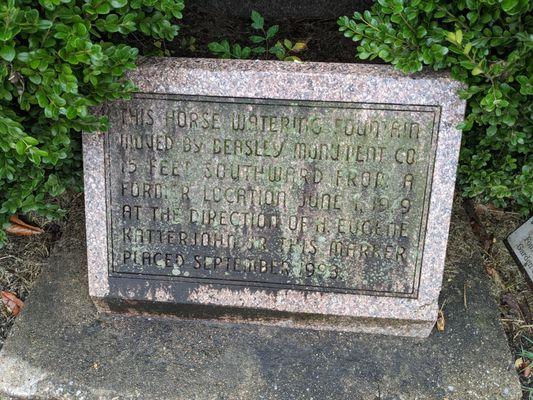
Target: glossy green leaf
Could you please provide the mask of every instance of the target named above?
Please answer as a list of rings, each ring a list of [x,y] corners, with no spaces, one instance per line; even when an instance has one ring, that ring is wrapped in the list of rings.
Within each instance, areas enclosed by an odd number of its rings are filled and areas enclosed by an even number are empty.
[[[10,45],[5,45],[1,47],[0,48],[0,57],[9,62],[13,61],[15,57],[16,53],[14,46]]]

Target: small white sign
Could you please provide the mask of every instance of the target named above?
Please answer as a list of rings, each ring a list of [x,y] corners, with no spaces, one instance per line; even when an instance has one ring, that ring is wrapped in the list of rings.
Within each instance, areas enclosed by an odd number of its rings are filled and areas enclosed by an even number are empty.
[[[530,282],[533,281],[533,216],[516,230],[507,237],[507,246],[516,260],[525,270],[530,280]]]

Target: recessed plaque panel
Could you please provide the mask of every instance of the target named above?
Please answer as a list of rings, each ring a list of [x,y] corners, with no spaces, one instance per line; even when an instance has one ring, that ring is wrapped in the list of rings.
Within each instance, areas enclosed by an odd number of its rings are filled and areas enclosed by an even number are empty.
[[[225,284],[231,286],[306,290],[416,298],[418,294],[440,114],[439,106],[213,97],[143,93],[128,102],[116,104],[109,108],[110,128],[105,145],[109,275],[143,279]]]

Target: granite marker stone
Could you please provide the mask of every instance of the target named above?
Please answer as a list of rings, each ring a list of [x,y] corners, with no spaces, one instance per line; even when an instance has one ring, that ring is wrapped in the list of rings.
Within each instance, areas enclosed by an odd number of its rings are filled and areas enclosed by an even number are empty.
[[[428,73],[407,77],[387,66],[378,65],[167,59],[147,59],[130,77],[140,90],[131,101],[112,103],[103,110],[111,120],[109,133],[85,135],[84,142],[90,295],[102,310],[171,313],[186,317],[216,318],[299,327],[360,331],[426,337],[436,321],[438,295],[440,291],[460,139],[456,126],[464,115],[464,102],[455,94],[460,85],[443,74]]]

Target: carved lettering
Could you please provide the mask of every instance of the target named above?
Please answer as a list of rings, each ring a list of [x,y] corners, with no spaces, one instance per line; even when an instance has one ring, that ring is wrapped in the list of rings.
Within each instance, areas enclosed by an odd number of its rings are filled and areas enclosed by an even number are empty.
[[[119,105],[110,112],[111,132],[106,140],[106,163],[110,169],[106,194],[111,212],[108,227],[111,233],[112,269],[115,274],[134,274],[173,279],[230,280],[232,284],[328,291],[360,292],[368,294],[388,292],[395,296],[416,296],[419,278],[436,142],[434,122],[438,108],[406,105],[368,104],[212,98],[137,94],[132,101]]]

